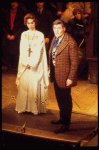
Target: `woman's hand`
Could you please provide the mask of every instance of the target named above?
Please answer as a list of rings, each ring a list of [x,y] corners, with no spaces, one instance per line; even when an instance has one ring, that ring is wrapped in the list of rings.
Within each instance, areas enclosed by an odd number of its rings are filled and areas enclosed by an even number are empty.
[[[48,76],[50,79],[50,70],[48,70]]]
[[[50,40],[49,38],[45,38],[45,43],[47,43],[48,44]]]
[[[63,11],[57,11],[57,16],[61,16],[62,12]]]
[[[32,68],[31,67],[28,63],[26,67],[28,68],[26,69],[28,69]]]

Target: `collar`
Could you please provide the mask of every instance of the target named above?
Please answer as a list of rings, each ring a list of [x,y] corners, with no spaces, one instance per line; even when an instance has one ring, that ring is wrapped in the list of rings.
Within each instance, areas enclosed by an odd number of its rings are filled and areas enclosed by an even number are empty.
[[[10,9],[10,13],[12,14],[16,14],[17,13],[17,9],[14,10]]]
[[[60,43],[63,38],[65,34],[63,34],[61,38],[60,37],[58,43]],[[57,40],[57,37],[56,38]]]
[[[37,9],[38,11],[39,13],[40,11],[40,15],[42,13],[43,9],[44,8],[40,9],[41,10]]]

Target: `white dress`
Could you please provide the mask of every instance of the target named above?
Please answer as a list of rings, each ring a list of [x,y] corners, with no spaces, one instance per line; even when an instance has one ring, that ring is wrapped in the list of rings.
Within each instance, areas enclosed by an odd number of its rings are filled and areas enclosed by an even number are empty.
[[[15,110],[19,113],[27,111],[35,114],[36,115],[40,113],[46,113],[46,105],[48,102],[48,87],[49,83],[48,76],[46,51],[45,48],[44,37],[43,33],[40,32],[36,30],[37,31],[33,31],[27,30],[28,31],[24,31],[21,36],[20,47],[20,54],[19,59],[18,72],[16,82],[18,89],[17,101]],[[31,49],[30,58],[29,56],[29,44],[31,45]],[[28,63],[31,67],[32,68],[28,69],[26,67]]]

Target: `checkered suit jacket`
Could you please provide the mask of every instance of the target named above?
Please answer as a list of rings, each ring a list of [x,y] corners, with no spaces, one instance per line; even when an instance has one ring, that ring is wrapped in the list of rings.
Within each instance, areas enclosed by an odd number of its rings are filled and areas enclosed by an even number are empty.
[[[71,79],[73,82],[73,84],[69,87],[75,86],[77,83],[77,76],[78,60],[78,49],[77,44],[74,40],[70,35],[67,34],[69,33],[65,33],[64,37],[57,50],[55,65],[55,78],[57,83],[60,88],[70,88],[66,86],[66,81],[67,79]],[[50,48],[49,53],[49,64],[50,74],[51,82],[53,81],[53,77],[52,64],[52,54],[53,46],[55,39],[55,37],[53,37]]]

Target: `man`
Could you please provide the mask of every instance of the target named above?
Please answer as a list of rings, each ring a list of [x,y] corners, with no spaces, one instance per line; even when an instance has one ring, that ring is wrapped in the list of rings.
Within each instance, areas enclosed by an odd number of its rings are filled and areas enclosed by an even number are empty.
[[[18,64],[19,50],[19,42],[21,33],[23,30],[24,25],[23,20],[25,19],[23,19],[26,12],[26,9],[20,4],[22,3],[14,2],[10,2],[10,7],[9,7],[5,9],[3,9],[2,16],[2,28],[3,32],[2,39],[3,58],[6,62],[8,69],[8,70],[11,69],[17,69]]]
[[[52,28],[53,18],[52,13],[46,9],[44,7],[44,2],[36,2],[36,6],[37,6],[35,10],[30,9],[32,10],[29,12],[33,12],[37,17],[38,21],[36,28],[36,29],[40,31],[44,34],[46,46],[47,56],[48,57],[49,44],[51,43],[49,43],[53,36]]]
[[[53,30],[55,35],[52,40],[49,52],[49,66],[51,82],[54,81],[54,84],[55,92],[58,104],[60,111],[60,119],[57,121],[53,121],[50,123],[55,124],[62,124],[61,128],[58,129],[54,132],[57,133],[61,133],[67,131],[69,128],[71,118],[72,106],[71,87],[76,85],[77,83],[77,76],[78,60],[77,45],[73,38],[71,37],[65,32],[66,28],[64,22],[58,19],[53,22]]]

